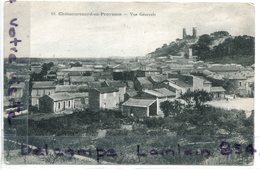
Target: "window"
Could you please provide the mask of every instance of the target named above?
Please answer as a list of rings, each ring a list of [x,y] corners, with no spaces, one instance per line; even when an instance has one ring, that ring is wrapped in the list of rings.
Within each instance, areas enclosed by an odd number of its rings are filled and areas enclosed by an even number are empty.
[[[58,101],[58,109],[60,109],[60,103]]]
[[[239,86],[241,87],[242,86],[242,82],[239,82]]]
[[[39,91],[40,90],[36,89],[36,95],[39,96]]]
[[[70,105],[70,101],[68,101],[68,107],[70,107],[71,103]]]

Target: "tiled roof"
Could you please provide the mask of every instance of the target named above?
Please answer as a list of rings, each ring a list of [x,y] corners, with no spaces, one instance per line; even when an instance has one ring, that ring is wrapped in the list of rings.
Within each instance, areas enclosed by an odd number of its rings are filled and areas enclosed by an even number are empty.
[[[218,80],[223,80],[224,79],[224,75],[216,73],[211,73],[213,74],[207,76],[210,78],[212,78]]]
[[[67,93],[55,93],[47,96],[49,96],[49,97],[55,101],[67,100],[72,99],[74,99]]]
[[[75,92],[79,91],[79,87],[75,85],[56,85],[55,92]]]
[[[173,84],[177,85],[177,86],[185,88],[189,88],[193,86],[192,85],[183,81],[182,81],[178,79],[169,79],[167,80]]]
[[[229,71],[237,71],[241,69],[242,69],[244,68],[240,65],[232,64],[214,64],[210,66],[209,65],[208,70],[213,71],[218,71],[222,72]]]
[[[89,76],[70,76],[70,81],[73,82],[77,82],[81,83],[84,82],[85,83],[95,81],[94,78],[95,77]]]
[[[214,73],[208,70],[203,70],[203,74],[207,76],[208,76],[213,74]]]
[[[240,71],[241,74],[247,77],[254,77],[255,74],[254,71],[250,71],[246,70],[248,71]]]
[[[126,85],[126,84],[120,81],[108,80],[107,80],[104,82],[108,84],[106,85],[113,87],[118,87],[116,88],[121,87],[125,87]]]
[[[202,76],[193,76],[194,78],[198,78],[204,81],[204,83],[212,83],[204,77]]]
[[[137,77],[138,82],[139,81],[141,85],[148,84],[152,85],[152,83],[145,77]]]
[[[102,87],[100,88],[95,88],[95,90],[101,93],[101,94],[106,93],[118,92],[119,90],[113,87]]]
[[[133,97],[139,94],[137,92],[136,90],[127,90],[126,93],[127,94],[131,97]]]
[[[92,69],[85,67],[71,67],[73,68],[63,69],[60,71],[64,72],[83,72],[92,71]]]
[[[127,64],[118,64],[112,68],[114,69],[112,70],[117,71],[123,71],[128,69],[128,68]]]
[[[219,86],[217,87],[211,87],[210,93],[211,92],[225,92],[226,91],[223,87]]]
[[[173,92],[165,88],[161,88],[157,89],[153,89],[156,91],[162,94],[162,96],[175,96],[176,95],[175,92]]]
[[[164,97],[173,96],[177,95],[173,92],[165,88],[158,88],[160,89],[148,90],[144,90],[144,92],[157,97]]]
[[[33,82],[33,84],[32,88],[55,88],[55,82],[53,81],[40,81],[38,82]]]
[[[101,86],[101,82],[99,81],[96,81],[92,82],[88,82],[87,84],[88,88],[100,88]]]
[[[156,103],[156,100],[150,99],[136,99],[130,98],[130,99],[121,105],[125,106],[129,106],[140,107],[148,107],[154,103],[155,101]]]
[[[105,67],[102,65],[95,65],[94,68],[97,69],[103,69]]]
[[[153,75],[155,76],[151,76],[150,79],[154,82],[155,82],[159,83],[164,81],[167,80],[167,76],[163,75]]]
[[[88,95],[88,92],[78,92],[76,93],[69,93],[69,95],[73,98],[83,98],[88,97],[89,93]]]
[[[68,76],[72,77],[70,76],[81,76],[82,75],[81,72],[69,72],[68,75]]]
[[[234,72],[236,73],[232,72],[234,73],[226,72],[224,72],[220,74],[223,74],[224,77],[228,79],[234,80],[245,79],[247,78],[246,75],[243,74],[239,72]]]

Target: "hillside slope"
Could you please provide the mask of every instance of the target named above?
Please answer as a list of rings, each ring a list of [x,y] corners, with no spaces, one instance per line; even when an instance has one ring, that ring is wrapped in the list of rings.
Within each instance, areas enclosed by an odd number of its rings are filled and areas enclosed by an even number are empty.
[[[239,63],[245,65],[250,65],[254,64],[255,46],[255,38],[250,36],[245,35],[241,36],[231,36],[228,32],[224,31],[220,31],[209,34],[211,35],[206,34],[202,35],[197,38],[189,39],[176,39],[176,41],[170,43],[169,45],[165,44],[160,48],[157,48],[155,51],[148,54],[149,56],[154,57],[177,55],[181,55],[188,56],[188,49],[192,47],[193,55],[197,55],[197,60],[201,60],[210,62],[225,63]]]

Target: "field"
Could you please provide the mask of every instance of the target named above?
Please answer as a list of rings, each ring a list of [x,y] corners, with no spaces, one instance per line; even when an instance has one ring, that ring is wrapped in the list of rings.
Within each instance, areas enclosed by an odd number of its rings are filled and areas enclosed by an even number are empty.
[[[207,102],[207,104],[212,106],[221,108],[229,110],[233,109],[242,110],[246,111],[247,117],[249,117],[251,113],[252,110],[254,110],[254,98],[235,98],[237,99],[233,99],[226,101],[228,100],[219,100]]]

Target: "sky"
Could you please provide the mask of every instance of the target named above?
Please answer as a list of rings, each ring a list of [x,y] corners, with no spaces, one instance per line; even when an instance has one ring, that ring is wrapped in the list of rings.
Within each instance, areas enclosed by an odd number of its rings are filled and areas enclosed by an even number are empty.
[[[188,34],[192,34],[192,27],[196,27],[198,31],[198,35],[209,34],[213,32],[222,30],[227,31],[232,35],[247,35],[254,36],[255,32],[254,5],[243,3],[147,3],[98,3],[76,2],[34,2],[31,4],[30,33],[30,51],[31,57],[87,57],[134,56],[143,56],[166,43],[167,44],[177,39],[182,37],[182,28],[186,28]],[[59,12],[74,13],[122,13],[124,16],[78,16],[58,15]],[[140,13],[156,14],[156,16],[131,16],[130,12],[139,14]],[[57,15],[50,15],[53,11]]]

